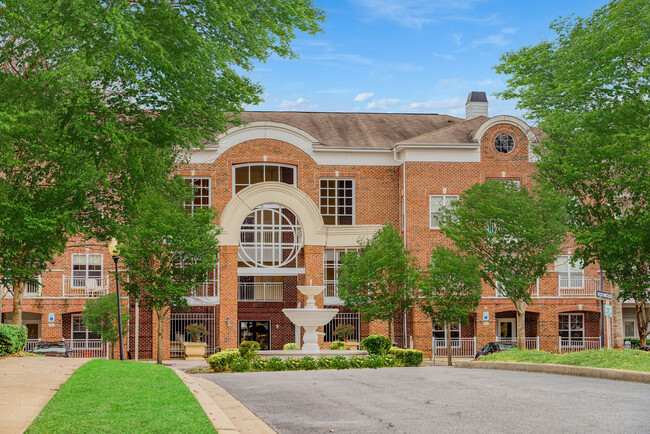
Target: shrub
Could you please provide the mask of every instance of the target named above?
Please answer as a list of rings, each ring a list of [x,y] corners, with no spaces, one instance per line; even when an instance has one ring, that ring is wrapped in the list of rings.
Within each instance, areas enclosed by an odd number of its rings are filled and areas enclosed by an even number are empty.
[[[232,361],[230,365],[230,371],[235,373],[242,372],[246,372],[250,371],[250,365],[248,360],[242,357],[235,357]]]
[[[320,356],[316,361],[316,363],[319,369],[331,369],[332,361],[333,357],[329,356]]]
[[[640,339],[629,338],[625,338],[624,340],[630,342],[631,346],[630,348],[633,349],[638,349],[640,346]]]
[[[239,347],[240,356],[249,360],[253,359],[255,356],[255,352],[260,350],[261,348],[259,343],[255,341],[242,341]]]
[[[390,367],[401,366],[401,362],[397,359],[395,355],[389,352],[383,356],[385,367]]]
[[[266,364],[265,369],[267,371],[282,371],[286,370],[286,365],[284,361],[279,357],[273,357],[266,360]]]
[[[301,366],[300,359],[291,357],[287,357],[284,362],[285,364],[286,370],[290,371],[294,371],[302,369],[301,368]]]
[[[266,367],[267,359],[262,358],[258,356],[255,356],[250,363],[250,369],[253,371],[265,371]]]
[[[345,342],[341,341],[335,341],[331,343],[331,350],[346,350],[347,348]]]
[[[294,350],[300,350],[300,348],[298,344],[294,343],[288,343],[283,346],[283,350],[287,351]]]
[[[361,368],[363,367],[366,360],[366,357],[360,356],[353,356],[348,359],[350,366],[350,368],[356,369]]]
[[[334,357],[333,356],[331,363],[331,369],[338,369],[336,370],[349,369],[350,367],[350,363],[346,357],[342,355],[338,355]]]
[[[189,338],[191,342],[198,342],[203,336],[207,336],[208,333],[203,323],[199,323],[197,324],[189,324],[185,329],[185,335]]]
[[[360,348],[367,351],[371,355],[382,355],[388,352],[391,347],[390,339],[382,335],[376,334],[369,336],[361,341]]]
[[[231,363],[234,358],[239,356],[239,353],[237,349],[225,349],[218,353],[213,354],[208,357],[207,361],[213,371],[218,372],[224,372],[229,368]]]
[[[333,335],[337,337],[339,341],[344,341],[346,337],[351,335],[355,332],[355,327],[351,324],[339,324],[333,334]]]
[[[24,350],[27,340],[27,329],[25,325],[0,324],[0,356],[4,355],[13,354],[18,352]]]
[[[299,365],[301,370],[314,370],[318,369],[317,363],[315,359],[313,357],[309,356],[305,356],[299,359]]]
[[[389,354],[391,354],[397,359],[399,366],[412,367],[416,367],[421,365],[423,360],[423,355],[422,351],[416,350],[407,349],[403,349],[395,347],[391,347]]]
[[[368,368],[375,369],[384,367],[384,361],[383,357],[379,355],[374,354],[369,356],[368,357],[365,361],[363,366],[364,368]]]

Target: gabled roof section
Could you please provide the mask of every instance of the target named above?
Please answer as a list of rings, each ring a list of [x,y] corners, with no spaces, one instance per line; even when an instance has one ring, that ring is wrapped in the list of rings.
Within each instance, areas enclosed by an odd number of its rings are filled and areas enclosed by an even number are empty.
[[[473,143],[473,133],[489,118],[485,116],[479,116],[468,120],[463,120],[438,130],[430,132],[399,142],[401,144],[432,144]]]
[[[268,121],[286,124],[302,130],[315,137],[320,143],[319,147],[350,148],[390,149],[396,144],[408,139],[447,128],[454,125],[467,122],[463,119],[448,115],[428,114],[372,113],[345,113],[250,111],[241,113],[242,120],[248,123],[259,121]]]

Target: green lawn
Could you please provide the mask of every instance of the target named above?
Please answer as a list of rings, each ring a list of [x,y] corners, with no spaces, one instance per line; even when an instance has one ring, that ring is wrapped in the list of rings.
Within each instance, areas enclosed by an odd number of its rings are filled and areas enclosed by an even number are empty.
[[[176,373],[167,367],[146,363],[127,361],[116,361],[96,359],[81,366],[64,384],[29,427],[27,433],[75,432],[80,433],[112,432],[119,433],[167,433],[186,432],[201,433],[216,432],[214,428],[198,402]]]
[[[479,360],[538,363],[569,365],[591,367],[619,369],[637,371],[645,371],[650,372],[650,352],[646,352],[638,350],[592,350],[561,354],[553,354],[540,351],[523,350],[516,349],[495,353],[481,358]]]

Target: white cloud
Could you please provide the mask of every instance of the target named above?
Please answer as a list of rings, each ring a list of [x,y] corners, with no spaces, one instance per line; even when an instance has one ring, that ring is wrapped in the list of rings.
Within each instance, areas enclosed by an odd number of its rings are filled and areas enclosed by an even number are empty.
[[[457,45],[461,45],[462,43],[462,37],[464,36],[463,33],[454,33],[451,35],[454,41]]]
[[[455,98],[414,102],[410,102],[402,106],[401,110],[409,112],[417,112],[440,113],[449,114],[464,110],[465,98],[457,97],[453,97]]]
[[[513,41],[504,35],[514,35],[518,30],[518,28],[504,28],[497,34],[489,35],[483,38],[474,40],[471,44],[475,47],[482,45],[487,45],[504,46],[509,44]]]
[[[448,84],[458,82],[462,79],[459,78],[450,78],[446,79],[442,79],[438,80],[438,84]]]
[[[373,98],[374,97],[374,93],[359,93],[361,94],[357,94],[354,98],[354,101],[359,102],[364,102],[369,100]]]
[[[395,22],[400,25],[419,30],[425,25],[433,22],[447,20],[476,21],[483,22],[484,18],[477,19],[460,15],[457,15],[461,12],[471,10],[476,4],[485,0],[352,0],[352,2],[363,8],[369,16],[374,18],[387,19]]]
[[[388,98],[384,99],[380,99],[376,101],[372,101],[367,104],[366,108],[369,110],[387,110],[394,106],[400,102],[400,100],[395,98]]]
[[[291,111],[306,111],[315,109],[318,105],[311,103],[308,99],[300,97],[294,101],[290,100],[284,100],[278,104],[278,108],[282,110]]]

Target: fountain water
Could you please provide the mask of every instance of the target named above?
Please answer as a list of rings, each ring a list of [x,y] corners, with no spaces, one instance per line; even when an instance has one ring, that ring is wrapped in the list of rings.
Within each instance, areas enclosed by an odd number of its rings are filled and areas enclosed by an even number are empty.
[[[297,287],[300,292],[308,297],[304,308],[293,308],[283,309],[283,313],[295,324],[304,328],[305,332],[303,338],[304,344],[302,347],[302,352],[319,352],[318,341],[317,327],[322,326],[330,322],[338,312],[338,309],[320,309],[316,306],[314,297],[324,291],[324,286],[311,286],[299,286]]]

